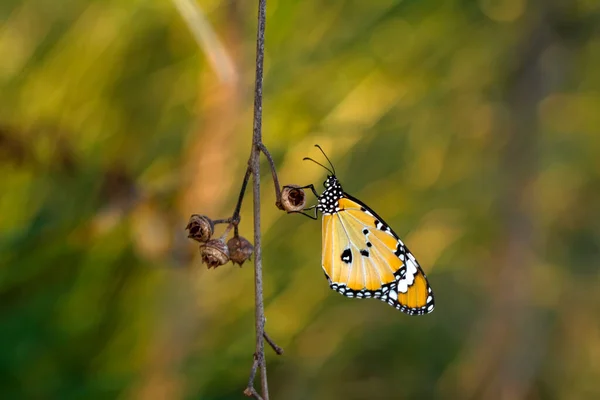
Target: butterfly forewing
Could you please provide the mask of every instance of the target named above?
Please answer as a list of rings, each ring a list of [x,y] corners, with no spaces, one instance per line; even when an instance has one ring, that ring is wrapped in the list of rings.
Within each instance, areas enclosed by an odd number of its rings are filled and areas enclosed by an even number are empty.
[[[322,264],[325,271],[330,279],[337,282],[342,280],[347,281],[349,277],[350,270],[346,265],[342,266],[342,262],[341,255],[343,254],[351,259],[351,254],[345,251],[350,245],[349,240],[338,223],[336,215],[323,215],[323,236],[325,240],[323,243]]]
[[[356,256],[353,260],[362,262],[365,278],[364,287],[355,286],[350,288],[357,290],[361,290],[364,288],[373,291],[379,289],[382,285],[396,282],[394,272],[401,264],[397,257],[393,260],[398,264],[387,263],[385,257],[381,251],[382,247],[379,241],[373,241],[370,237],[370,230],[363,224],[355,218],[345,212],[339,212],[337,215],[344,230],[353,246],[353,252]]]

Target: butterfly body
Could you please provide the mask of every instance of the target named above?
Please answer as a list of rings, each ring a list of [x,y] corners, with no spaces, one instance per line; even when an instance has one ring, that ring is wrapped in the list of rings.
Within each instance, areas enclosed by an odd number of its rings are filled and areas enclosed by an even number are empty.
[[[331,288],[344,296],[356,298],[377,298],[410,315],[420,315],[430,313],[434,308],[433,293],[424,273],[413,255],[390,227],[373,210],[357,199],[344,192],[336,176],[332,172],[324,183],[325,189],[318,197],[316,211],[322,214],[323,249],[322,254],[322,266]]]

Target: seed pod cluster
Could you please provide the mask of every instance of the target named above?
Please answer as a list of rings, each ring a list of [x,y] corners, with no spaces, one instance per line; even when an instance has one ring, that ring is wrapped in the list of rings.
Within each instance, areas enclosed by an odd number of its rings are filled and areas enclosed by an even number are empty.
[[[216,268],[229,262],[241,265],[250,258],[254,249],[251,243],[246,239],[240,236],[233,236],[226,244],[225,236],[218,238],[212,239],[215,224],[209,217],[202,215],[195,214],[191,216],[186,228],[188,231],[188,237],[200,243],[200,251],[202,262],[206,264],[208,268]]]

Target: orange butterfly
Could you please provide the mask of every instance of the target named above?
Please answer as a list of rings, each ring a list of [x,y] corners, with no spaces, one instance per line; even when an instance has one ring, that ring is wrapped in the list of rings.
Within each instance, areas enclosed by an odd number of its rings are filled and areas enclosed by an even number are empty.
[[[324,183],[325,189],[320,196],[312,184],[304,187],[310,188],[318,199],[318,203],[306,210],[315,209],[314,216],[304,213],[303,214],[317,220],[318,211],[322,213],[322,267],[332,289],[348,297],[380,299],[408,315],[420,315],[432,312],[434,308],[434,300],[433,293],[425,274],[413,255],[390,227],[369,207],[357,199],[344,192],[336,176],[334,167],[320,146],[316,145],[328,161],[331,169],[310,158],[303,159],[312,161],[326,169],[330,173]]]

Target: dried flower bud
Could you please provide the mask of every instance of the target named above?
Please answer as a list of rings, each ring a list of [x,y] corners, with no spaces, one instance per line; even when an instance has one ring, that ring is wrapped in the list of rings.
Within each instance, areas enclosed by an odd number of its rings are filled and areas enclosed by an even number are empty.
[[[227,243],[229,251],[231,261],[235,264],[237,263],[241,266],[245,261],[249,260],[252,254],[254,249],[252,244],[245,238],[240,236],[231,238]]]
[[[193,214],[190,219],[186,228],[189,232],[188,237],[199,242],[207,242],[211,237],[214,231],[214,225],[211,219],[203,215]]]
[[[297,185],[287,185],[283,187],[281,195],[281,202],[276,206],[284,211],[291,212],[297,212],[303,210],[306,204],[306,198],[304,190]]]
[[[208,269],[212,268],[216,268],[227,263],[230,260],[228,248],[223,239],[213,239],[200,246],[201,257],[203,262],[207,265]]]

